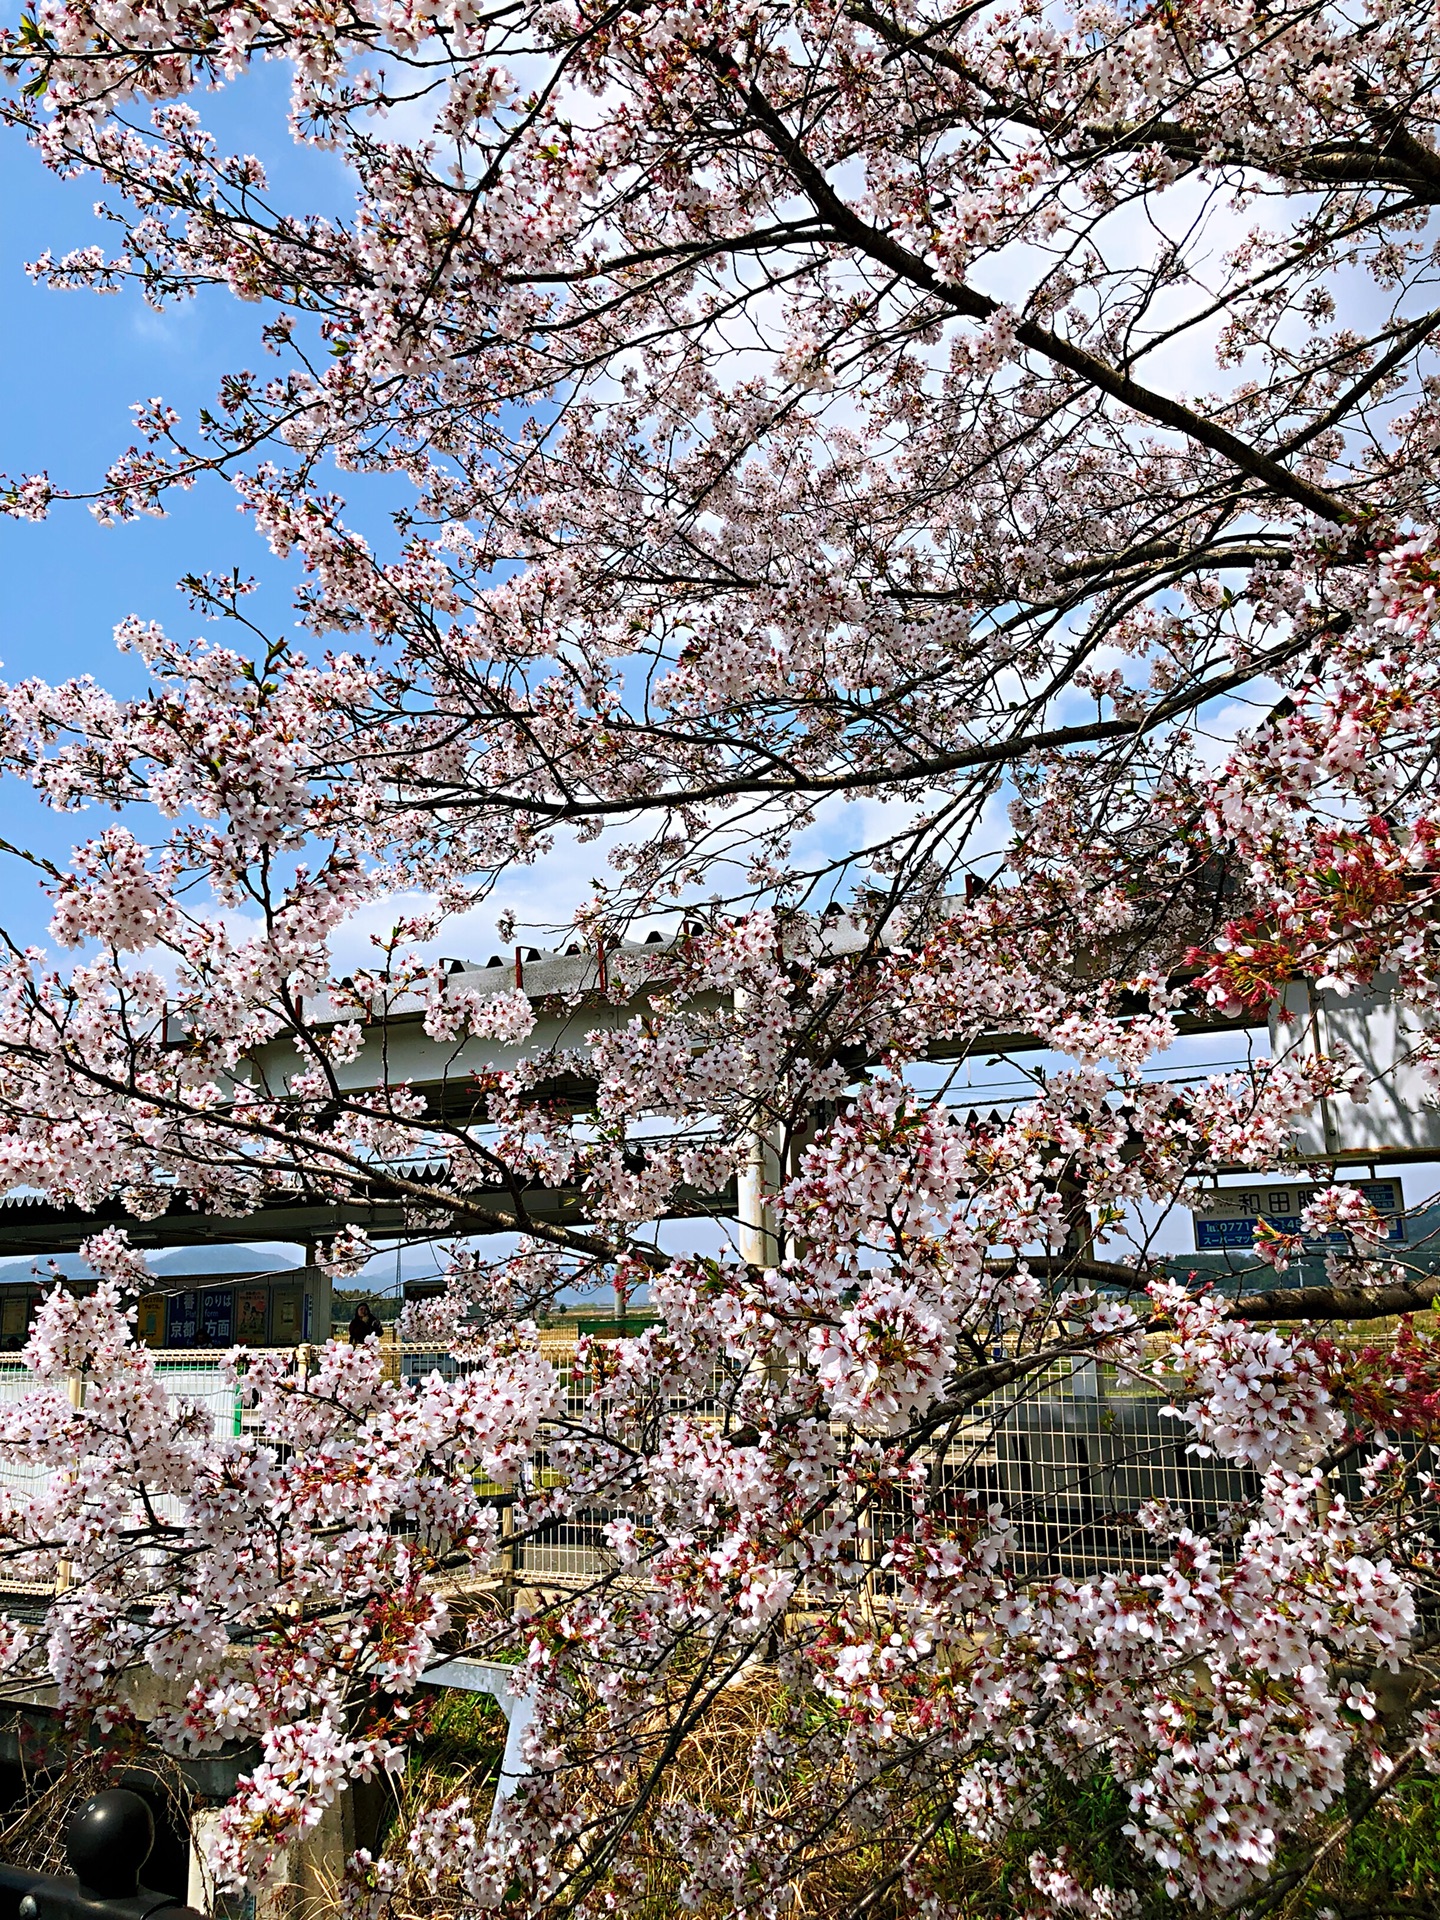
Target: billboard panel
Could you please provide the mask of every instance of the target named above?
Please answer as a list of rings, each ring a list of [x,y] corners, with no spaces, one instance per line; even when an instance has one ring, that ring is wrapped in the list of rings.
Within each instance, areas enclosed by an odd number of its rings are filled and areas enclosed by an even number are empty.
[[[167,1303],[166,1346],[188,1348],[195,1345],[198,1333],[198,1293],[192,1291],[171,1295]]]

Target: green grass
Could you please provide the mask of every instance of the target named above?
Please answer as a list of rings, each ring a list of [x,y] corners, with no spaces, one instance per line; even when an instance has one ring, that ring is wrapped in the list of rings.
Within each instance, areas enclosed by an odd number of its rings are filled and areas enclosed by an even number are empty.
[[[1327,1906],[1343,1915],[1427,1915],[1440,1913],[1440,1777],[1418,1774],[1400,1781],[1388,1798],[1358,1825],[1335,1862],[1302,1897],[1296,1912],[1309,1920]]]
[[[1140,1859],[1121,1831],[1131,1816],[1127,1792],[1106,1772],[1071,1782],[1052,1776],[1037,1826],[1013,1831],[993,1849],[966,1837],[962,1843],[971,1875],[988,1865],[994,1877],[991,1899],[980,1911],[1008,1914],[1022,1910],[1036,1898],[1029,1873],[1029,1859],[1040,1850],[1054,1858],[1065,1851],[1085,1884],[1106,1885],[1135,1893],[1144,1920],[1175,1912],[1175,1903],[1165,1894],[1162,1876]]]
[[[405,1837],[422,1811],[447,1803],[466,1793],[484,1821],[498,1776],[507,1732],[504,1712],[491,1696],[446,1689],[437,1694],[428,1711],[424,1733],[410,1746],[407,1768],[396,1785],[395,1800],[380,1836],[382,1850],[403,1857]]]
[[[425,1734],[412,1750],[415,1762],[428,1767],[468,1768],[500,1757],[508,1731],[505,1715],[498,1702],[489,1695],[446,1689],[440,1691],[428,1716]]]

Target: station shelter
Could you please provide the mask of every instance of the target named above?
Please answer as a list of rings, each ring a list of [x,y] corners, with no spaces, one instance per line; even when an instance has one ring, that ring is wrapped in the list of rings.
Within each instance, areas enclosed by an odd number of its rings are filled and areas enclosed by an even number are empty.
[[[166,1275],[157,1291],[141,1297],[138,1304],[137,1335],[150,1348],[193,1351],[208,1348],[290,1346],[329,1339],[332,1304],[332,1279],[314,1266],[243,1274]],[[24,1280],[0,1284],[0,1352],[14,1352],[24,1345],[31,1320],[46,1288],[41,1279],[28,1275]],[[88,1284],[80,1279],[69,1284],[82,1291]]]

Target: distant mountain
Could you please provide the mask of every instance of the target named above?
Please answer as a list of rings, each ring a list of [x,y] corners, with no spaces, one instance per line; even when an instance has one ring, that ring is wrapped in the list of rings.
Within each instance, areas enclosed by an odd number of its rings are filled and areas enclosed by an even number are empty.
[[[274,1243],[170,1249],[150,1254],[150,1268],[158,1278],[208,1274],[283,1272],[303,1265],[303,1251],[297,1246]],[[420,1243],[401,1249],[398,1262],[395,1248],[382,1248],[360,1273],[346,1281],[346,1291],[364,1292],[375,1298],[398,1297],[404,1280],[438,1278],[444,1269],[443,1244]],[[30,1280],[38,1267],[43,1276],[50,1265],[45,1257],[0,1260],[0,1286]],[[76,1253],[55,1257],[55,1263],[65,1276],[88,1276],[91,1271]],[[570,1302],[595,1299],[607,1304],[611,1297],[606,1288],[598,1294],[566,1292],[561,1298]],[[501,1242],[492,1247],[493,1257],[503,1257]]]
[[[287,1271],[303,1264],[303,1249],[279,1242],[169,1249],[149,1255],[150,1268],[158,1276]],[[398,1293],[396,1252],[393,1247],[381,1249],[351,1285],[358,1285],[378,1295]],[[422,1243],[400,1250],[398,1280],[434,1277],[444,1269],[440,1249]],[[38,1267],[43,1275],[50,1263],[44,1255],[0,1261],[0,1285],[28,1280]],[[55,1256],[55,1264],[65,1276],[89,1276],[91,1271],[76,1253]]]
[[[303,1264],[303,1255],[298,1247],[267,1245],[200,1246],[186,1249],[171,1249],[151,1255],[150,1268],[157,1276],[285,1271]],[[42,1256],[0,1261],[0,1284],[22,1282],[32,1277],[38,1267],[42,1275],[49,1271],[50,1261]],[[92,1271],[77,1253],[55,1256],[54,1264],[67,1276],[88,1276]]]

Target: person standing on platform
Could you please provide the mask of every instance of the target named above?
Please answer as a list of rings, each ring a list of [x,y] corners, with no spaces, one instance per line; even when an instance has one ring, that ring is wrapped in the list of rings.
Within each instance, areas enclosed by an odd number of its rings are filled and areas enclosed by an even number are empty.
[[[379,1337],[381,1330],[380,1324],[373,1312],[368,1301],[361,1300],[349,1324],[349,1337],[351,1345],[357,1348],[370,1339]]]

